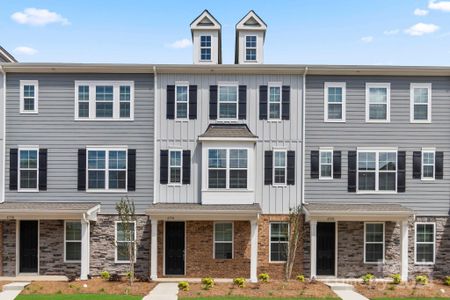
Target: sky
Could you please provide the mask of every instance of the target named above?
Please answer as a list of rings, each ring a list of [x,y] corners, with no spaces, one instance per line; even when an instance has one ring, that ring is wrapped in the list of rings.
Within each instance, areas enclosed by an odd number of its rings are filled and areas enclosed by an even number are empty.
[[[264,64],[338,64],[342,65],[357,64],[382,65],[429,65],[450,66],[450,0],[245,0],[166,0],[162,1],[112,0],[0,0],[0,44],[21,62],[160,63],[192,64],[192,50],[190,29],[189,25],[204,9],[208,9],[222,25],[223,37],[223,63],[234,63],[235,24],[252,8],[268,25],[264,51]]]

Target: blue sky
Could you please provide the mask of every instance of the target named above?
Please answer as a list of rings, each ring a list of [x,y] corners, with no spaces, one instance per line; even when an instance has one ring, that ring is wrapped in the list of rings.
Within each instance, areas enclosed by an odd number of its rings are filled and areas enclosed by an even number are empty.
[[[184,39],[190,40],[189,23],[205,9],[209,10],[223,25],[223,51],[224,63],[234,63],[234,25],[252,8],[269,25],[265,46],[265,63],[336,64],[443,65],[450,66],[450,0],[296,0],[209,0],[119,1],[79,0],[75,1],[61,0],[0,0],[0,44],[20,60],[26,62],[100,62],[131,63],[192,63],[192,47]]]

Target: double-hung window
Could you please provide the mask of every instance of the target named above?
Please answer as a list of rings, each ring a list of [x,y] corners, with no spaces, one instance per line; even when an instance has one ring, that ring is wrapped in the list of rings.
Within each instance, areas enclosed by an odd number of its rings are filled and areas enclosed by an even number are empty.
[[[188,94],[189,86],[186,84],[182,84],[184,85],[179,84],[181,85],[176,85],[176,95],[175,99],[176,103],[176,111],[175,109],[176,114],[175,118],[180,120],[189,118],[188,117],[188,112],[189,92]]]
[[[425,180],[431,180],[435,179],[435,150],[433,149],[423,149],[422,152],[422,179]]]
[[[434,264],[435,260],[435,223],[415,223],[415,230],[416,233],[415,238],[415,264]]]
[[[20,80],[20,113],[38,113],[38,80]]]
[[[257,59],[257,36],[253,35],[249,35],[245,37],[245,49],[246,61],[256,61]]]
[[[390,83],[366,83],[366,122],[390,122]]]
[[[283,150],[274,150],[273,153],[274,157],[273,164],[273,181],[274,185],[282,185],[280,186],[286,185],[287,161],[287,151]]]
[[[238,117],[238,86],[233,84],[228,85],[219,85],[218,108],[218,120],[236,120]]]
[[[182,150],[169,150],[169,183],[172,184],[181,184],[182,176]]]
[[[208,188],[213,189],[247,189],[248,165],[248,149],[208,149]]]
[[[397,188],[397,150],[358,150],[358,174],[357,178],[358,182],[358,192],[396,192]]]
[[[233,223],[229,222],[214,223],[214,259],[233,259]]]
[[[112,118],[113,116],[113,86],[109,85],[98,85],[100,86],[96,86],[96,98],[95,96],[96,103],[95,107],[96,111],[96,117],[99,118]]]
[[[203,61],[211,61],[211,37],[210,35],[203,35],[201,36],[200,37],[200,60]]]
[[[18,186],[19,191],[38,191],[38,168],[39,164],[38,159],[39,161],[38,155],[39,149],[35,148],[19,148],[19,188]]]
[[[116,262],[121,263],[125,263],[130,262],[130,246],[132,251],[134,251],[134,257],[136,257],[136,247],[135,243],[136,239],[136,222],[116,222],[116,231],[115,235],[116,247]]]
[[[281,120],[281,110],[282,102],[281,89],[281,85],[279,84],[269,84],[268,89],[268,113],[269,111],[268,119],[271,120]]]
[[[81,118],[89,118],[90,108],[90,97],[89,86],[85,85],[79,85],[78,88],[78,117]]]
[[[384,262],[384,247],[385,249],[384,242],[385,238],[384,237],[384,223],[365,223],[365,236],[364,243],[365,241],[364,248],[365,251],[364,256],[364,263],[373,263]]]
[[[81,262],[81,222],[77,221],[65,221],[65,243],[64,247],[65,251],[65,262]]]
[[[87,150],[87,182],[88,190],[95,191],[100,191],[104,190],[109,191],[125,191],[127,184],[127,149],[100,149],[92,148]]]
[[[411,122],[420,123],[427,123],[431,122],[431,95],[432,87],[431,83],[411,83],[410,87],[411,107],[411,112],[410,114]]]
[[[270,222],[270,262],[283,262],[287,261],[288,250],[289,238],[289,224],[286,222]]]
[[[346,116],[346,82],[335,82],[337,83],[329,82],[325,82],[324,93],[325,97],[324,106],[324,122],[345,122]]]
[[[333,149],[324,148],[324,149],[321,148],[319,152],[320,154],[320,161],[319,172],[320,170],[319,178],[322,179],[332,179],[333,177]]]
[[[122,85],[124,86],[120,86],[120,118],[130,118],[131,100],[131,87],[128,85]]]

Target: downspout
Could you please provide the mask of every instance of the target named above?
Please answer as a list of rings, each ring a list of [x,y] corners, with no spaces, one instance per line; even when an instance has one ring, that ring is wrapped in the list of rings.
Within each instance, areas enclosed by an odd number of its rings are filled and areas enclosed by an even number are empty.
[[[306,120],[305,122],[306,116],[306,76],[308,71],[308,67],[305,67],[305,69],[303,75],[302,107],[302,175],[301,188],[301,192],[302,204],[306,203],[305,202],[305,197],[304,199],[305,193],[305,161],[306,157],[305,150],[305,128]]]
[[[3,107],[2,116],[3,120],[2,121],[3,125],[2,136],[2,145],[1,145],[3,153],[2,158],[2,168],[1,173],[0,173],[2,177],[0,181],[2,185],[1,190],[1,196],[0,203],[6,202],[5,201],[5,171],[6,155],[5,150],[6,152],[6,139],[5,141],[6,135],[6,73],[3,68],[4,67],[0,65],[0,72],[3,76],[3,100],[2,98],[3,104],[2,102]]]
[[[156,184],[157,170],[156,166],[157,164],[157,156],[156,152],[157,140],[157,127],[158,123],[157,120],[157,116],[159,116],[158,111],[158,92],[157,94],[158,88],[158,83],[157,70],[156,66],[153,66],[154,82],[154,135],[154,165],[153,167],[154,171],[153,186],[154,184],[153,191],[153,204],[157,203],[156,199],[156,195],[157,183]]]

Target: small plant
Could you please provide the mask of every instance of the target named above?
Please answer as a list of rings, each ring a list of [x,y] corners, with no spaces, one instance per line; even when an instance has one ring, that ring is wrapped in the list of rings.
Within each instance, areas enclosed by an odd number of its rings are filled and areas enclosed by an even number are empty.
[[[369,273],[366,273],[368,274],[362,276],[363,283],[365,284],[369,284],[375,277],[373,274]]]
[[[415,277],[416,284],[427,285],[429,282],[428,276],[424,275],[419,275]]]
[[[213,278],[209,277],[206,277],[201,279],[201,283],[203,284],[203,288],[204,290],[208,290],[212,288],[213,287],[215,283]]]
[[[393,274],[390,276],[393,280],[393,283],[396,284],[400,284],[401,282],[401,275],[399,274]]]
[[[103,271],[100,273],[100,277],[104,280],[109,281],[111,276],[109,272],[107,271]]]
[[[301,275],[297,275],[296,278],[296,280],[300,282],[305,282],[305,276],[300,274]]]
[[[100,290],[99,288],[99,293],[105,293],[105,288],[101,288]]]
[[[396,287],[395,285],[392,285],[388,287],[388,290],[393,291],[397,288]]]
[[[62,294],[62,290],[59,290],[55,293],[58,294]]]
[[[238,286],[240,288],[244,288],[245,286],[245,284],[246,280],[244,278],[240,277],[236,278],[234,278],[233,281],[234,285]]]
[[[444,283],[445,285],[450,286],[450,276],[446,276],[443,281],[444,281]]]
[[[270,277],[268,273],[262,273],[258,275],[258,279],[262,282],[268,282],[270,278]]]
[[[133,275],[133,272],[128,272],[127,271],[126,276],[130,281],[130,278],[134,277],[133,278],[135,277],[131,275]]]
[[[189,288],[189,283],[186,281],[182,281],[178,283],[178,288],[183,291],[189,291],[190,287]]]

